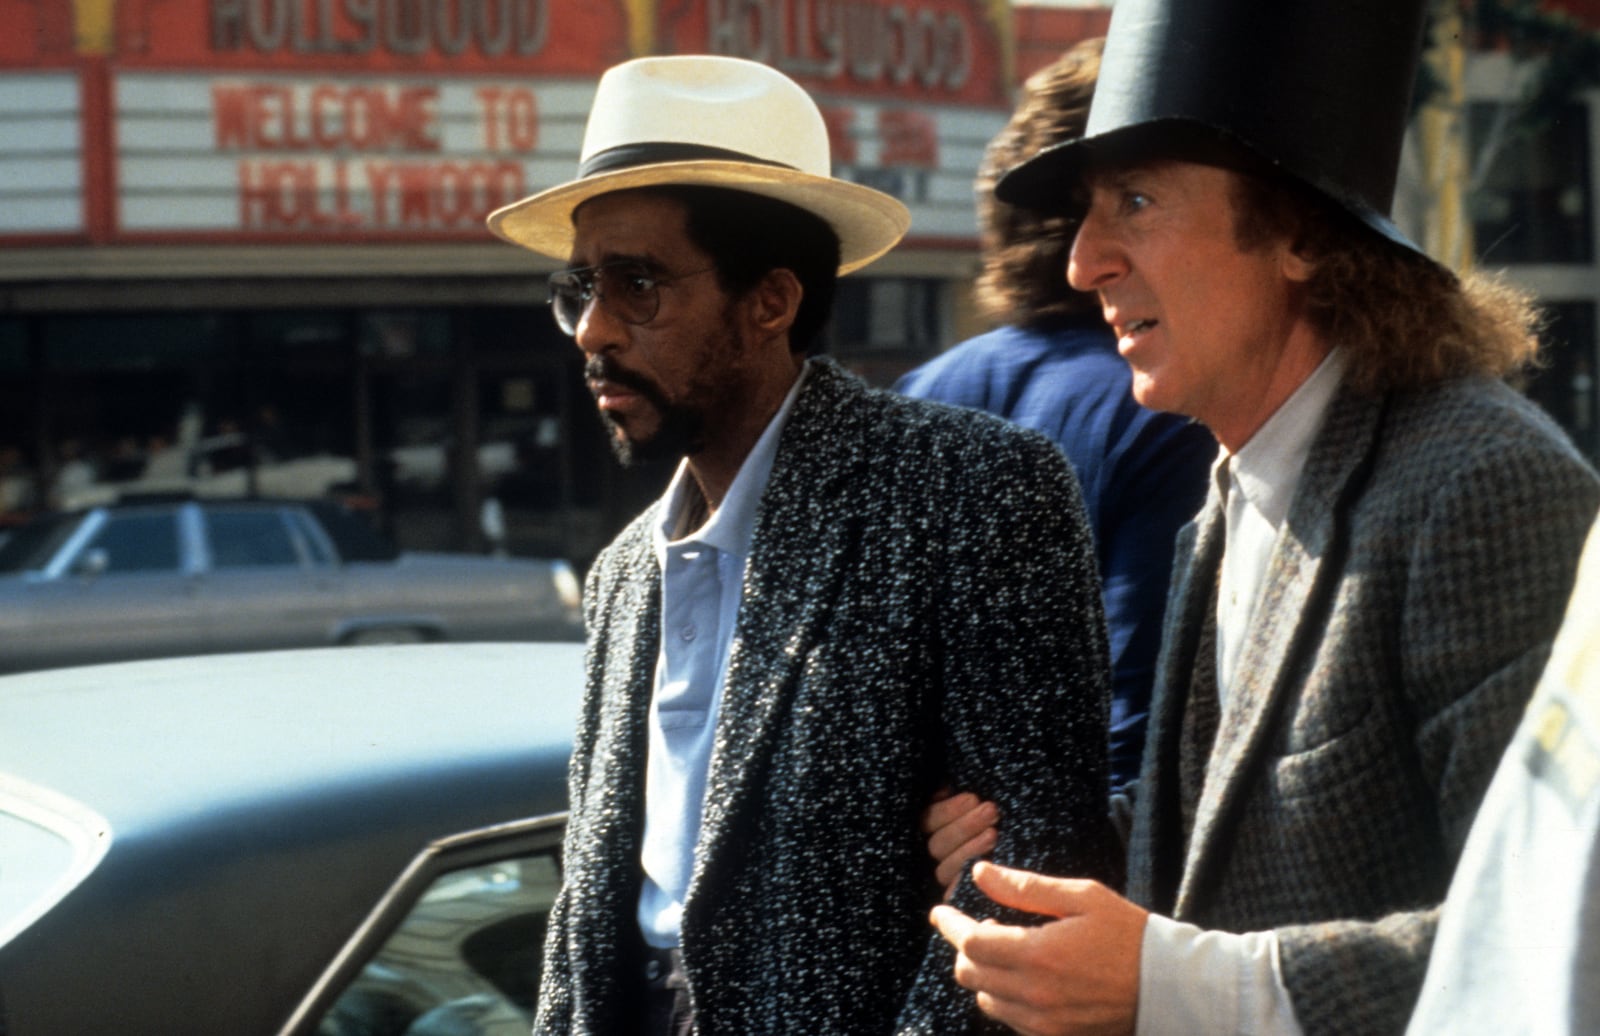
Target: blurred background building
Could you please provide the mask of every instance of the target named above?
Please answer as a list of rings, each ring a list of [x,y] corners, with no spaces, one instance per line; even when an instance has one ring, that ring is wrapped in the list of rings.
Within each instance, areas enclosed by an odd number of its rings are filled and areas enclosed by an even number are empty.
[[[1079,39],[1103,33],[1110,11],[1101,3],[1009,5],[1005,0],[0,0],[0,459],[0,521],[140,490],[345,496],[363,502],[403,546],[564,556],[582,564],[665,482],[664,470],[620,471],[611,460],[580,376],[579,354],[544,311],[542,259],[488,238],[481,217],[504,202],[571,177],[594,84],[604,67],[640,53],[722,52],[766,61],[793,75],[817,95],[832,131],[836,173],[898,195],[914,212],[910,238],[884,260],[842,283],[829,352],[880,385],[977,328],[968,296],[978,257],[970,186],[984,145],[1008,117],[1014,85]],[[1596,456],[1597,167],[1600,0],[1443,2],[1398,207],[1403,225],[1438,254],[1506,271],[1550,306],[1549,364],[1528,388]]]

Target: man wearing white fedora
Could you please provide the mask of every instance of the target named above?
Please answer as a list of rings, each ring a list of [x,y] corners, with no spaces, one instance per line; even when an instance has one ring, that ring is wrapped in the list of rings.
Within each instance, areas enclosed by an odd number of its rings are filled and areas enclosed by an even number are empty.
[[[602,77],[585,136],[578,178],[492,213],[488,225],[502,238],[569,263],[549,283],[556,320],[586,354],[586,377],[620,458],[682,458],[668,491],[601,554],[587,580],[588,686],[574,748],[563,888],[550,915],[537,1033],[851,1034],[969,1032],[985,1023],[951,976],[953,953],[926,928],[926,912],[943,894],[920,840],[918,812],[938,787],[956,783],[998,803],[1007,821],[994,855],[1018,866],[1112,877],[1114,850],[1104,817],[1108,662],[1092,545],[1076,487],[1062,454],[1048,440],[986,416],[872,391],[828,361],[805,357],[829,314],[835,278],[886,253],[908,228],[908,211],[890,196],[831,177],[826,129],[815,103],[792,81],[766,66],[727,57],[664,57],[626,62]],[[950,893],[963,908],[984,917],[984,899],[966,882]]]

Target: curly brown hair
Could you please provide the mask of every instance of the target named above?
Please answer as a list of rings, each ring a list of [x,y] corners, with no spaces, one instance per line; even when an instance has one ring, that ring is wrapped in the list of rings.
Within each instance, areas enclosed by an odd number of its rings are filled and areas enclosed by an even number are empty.
[[[1240,173],[1234,181],[1234,236],[1241,248],[1256,248],[1278,238],[1294,241],[1298,252],[1316,264],[1307,288],[1307,317],[1324,340],[1341,345],[1350,356],[1346,379],[1354,389],[1370,393],[1421,387],[1466,374],[1512,379],[1537,363],[1542,316],[1532,296],[1492,274],[1472,273],[1462,279],[1425,256],[1385,239],[1318,194],[1282,177]]]
[[[1078,222],[1070,216],[1043,214],[995,200],[994,185],[1005,172],[1046,147],[1082,137],[1102,54],[1103,37],[1083,41],[1025,80],[1020,101],[1006,127],[990,142],[974,183],[983,250],[983,266],[975,286],[975,300],[981,313],[996,323],[1030,326],[1063,316],[1099,311],[1094,295],[1073,291],[1066,281],[1066,266]]]

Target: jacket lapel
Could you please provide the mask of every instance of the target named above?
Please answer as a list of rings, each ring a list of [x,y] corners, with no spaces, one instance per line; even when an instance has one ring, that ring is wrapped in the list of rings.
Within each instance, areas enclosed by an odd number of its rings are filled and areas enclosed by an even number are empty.
[[[1171,912],[1182,873],[1184,844],[1179,766],[1181,731],[1205,624],[1214,621],[1214,609],[1208,609],[1222,551],[1224,526],[1219,496],[1213,483],[1197,518],[1178,532],[1174,557],[1184,559],[1175,571],[1168,602],[1155,696],[1151,706],[1147,743],[1137,794],[1138,804],[1129,849],[1129,897],[1158,912]]]
[[[1341,502],[1369,462],[1383,405],[1379,400],[1358,396],[1341,386],[1313,444],[1283,528],[1279,533],[1221,716],[1176,907],[1178,916],[1192,916],[1202,890],[1214,888],[1210,872],[1218,860],[1217,847],[1225,842],[1231,820],[1246,795],[1253,768],[1269,747],[1277,711],[1296,689],[1290,677],[1323,628],[1331,602],[1329,581],[1337,575],[1336,563],[1330,563],[1340,531]]]
[[[623,582],[620,598],[611,605],[611,614],[619,615],[622,628],[607,631],[607,642],[627,646],[626,655],[615,660],[616,674],[606,681],[611,689],[603,701],[601,728],[613,740],[598,754],[612,771],[590,785],[616,797],[615,810],[601,811],[614,818],[644,816],[645,761],[648,753],[648,713],[653,692],[658,655],[661,608],[661,574],[647,536],[632,557],[638,574]],[[636,830],[618,831],[611,837],[625,840],[629,859],[637,859],[637,843],[642,833],[642,825]]]
[[[758,512],[717,725],[692,888],[715,880],[721,852],[737,844],[743,814],[759,790],[813,648],[824,632],[852,556],[860,547],[856,518],[834,506],[847,484],[863,475],[865,437],[860,408],[850,406],[866,390],[857,380],[827,361],[814,360],[785,426]]]
[[[653,685],[660,619],[660,574],[648,542],[656,511],[653,507],[603,554],[600,564],[613,566],[598,583],[605,596],[593,606],[587,674],[597,715],[579,724],[580,735],[588,731],[594,740],[574,743],[571,788],[584,798],[570,802],[571,818],[563,863],[567,880],[583,888],[581,914],[572,917],[572,983],[578,1011],[606,1021],[595,1023],[605,1030],[617,1027],[616,1012],[625,1010],[631,948],[639,941],[636,914],[641,878],[639,855],[643,827],[647,713]]]

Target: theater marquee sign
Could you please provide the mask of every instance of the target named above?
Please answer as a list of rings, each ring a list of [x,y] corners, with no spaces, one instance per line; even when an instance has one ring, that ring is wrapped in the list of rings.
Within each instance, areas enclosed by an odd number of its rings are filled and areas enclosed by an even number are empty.
[[[596,78],[605,67],[639,53],[725,53],[767,62],[795,76],[818,96],[831,132],[837,173],[897,194],[913,208],[913,235],[926,243],[971,244],[970,183],[983,147],[1008,110],[1007,3],[991,0],[128,0],[0,0],[0,171],[0,238],[22,244],[69,239],[108,242],[478,240],[488,210],[572,175]]]

